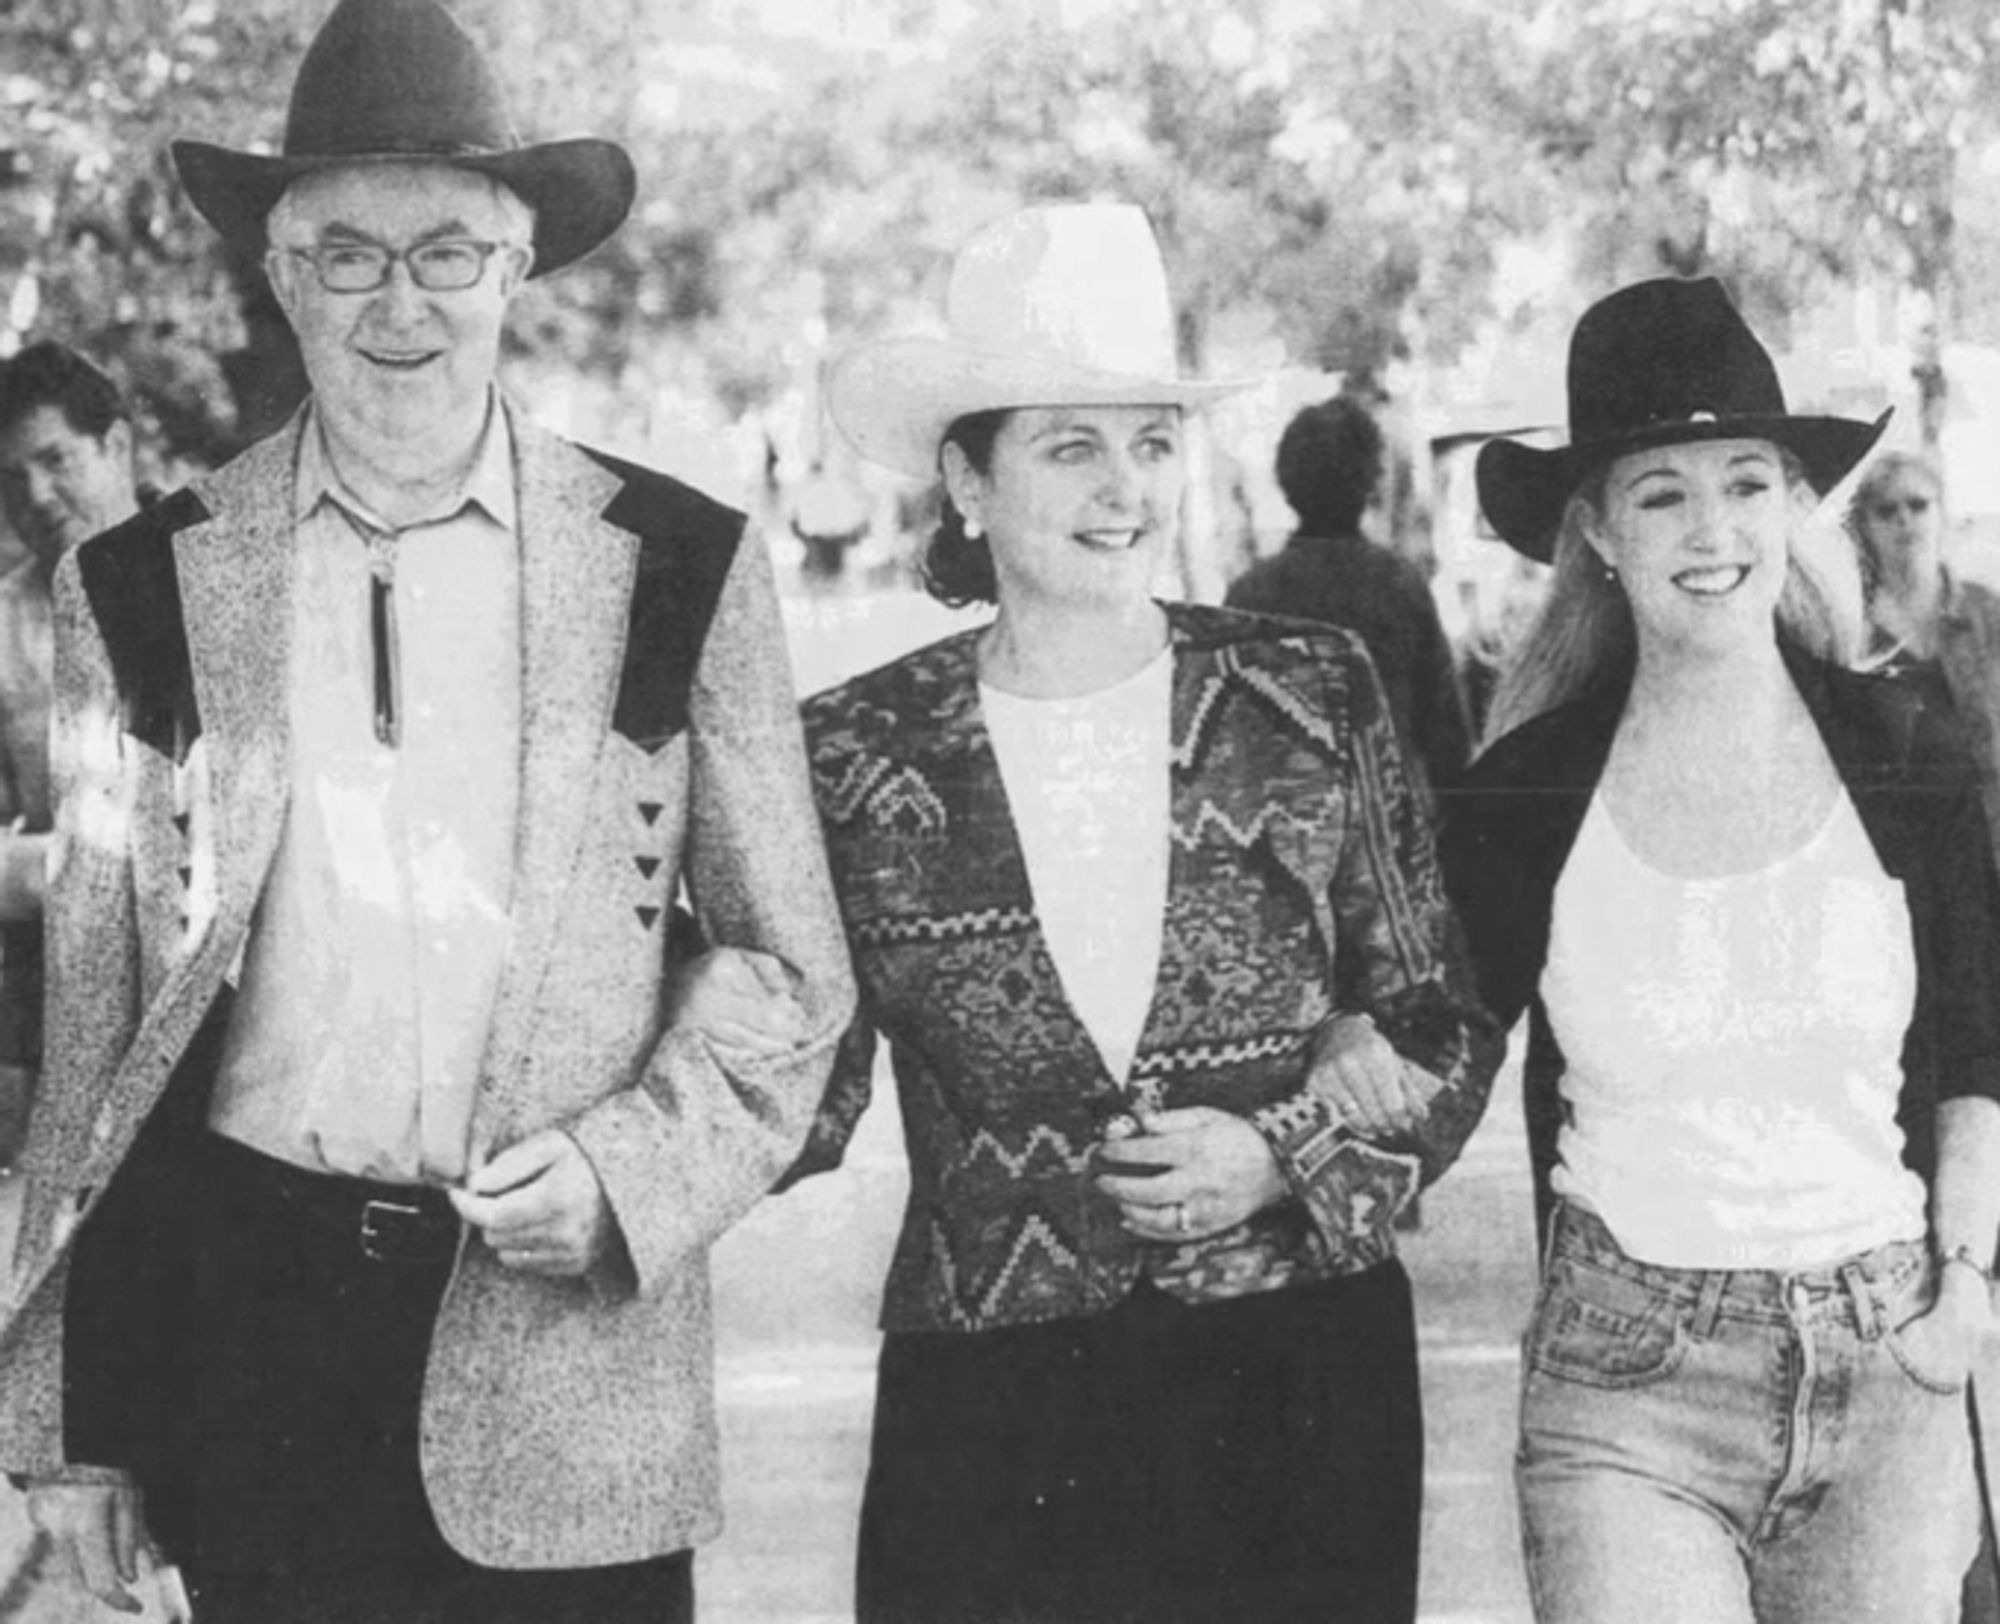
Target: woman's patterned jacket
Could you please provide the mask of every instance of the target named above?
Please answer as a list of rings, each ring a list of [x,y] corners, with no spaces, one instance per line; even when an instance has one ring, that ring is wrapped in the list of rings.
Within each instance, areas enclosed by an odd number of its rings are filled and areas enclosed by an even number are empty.
[[[974,631],[955,635],[809,701],[805,712],[815,789],[863,995],[796,1178],[835,1166],[868,1099],[877,1033],[889,1039],[911,1165],[910,1194],[881,1320],[889,1330],[970,1330],[1104,1310],[1145,1277],[1186,1301],[1232,1296],[1359,1270],[1391,1256],[1393,1215],[1451,1163],[1481,1114],[1502,1043],[1476,999],[1435,861],[1426,806],[1403,765],[1375,674],[1361,643],[1345,632],[1216,609],[1169,605],[1173,672],[1170,879],[1158,977],[1129,1085],[1115,1082],[1066,999],[1036,917],[1024,861],[978,701]],[[1272,1144],[1292,1195],[1230,1231],[1178,1246],[1138,1240],[1092,1181],[1092,1154],[1111,1118],[1137,1104],[1152,1108],[1210,1105],[1249,1117]],[[1350,1134],[1305,1080],[1315,1031],[1337,1011],[1366,1011],[1401,1054],[1446,1085],[1416,1134],[1377,1146]]]

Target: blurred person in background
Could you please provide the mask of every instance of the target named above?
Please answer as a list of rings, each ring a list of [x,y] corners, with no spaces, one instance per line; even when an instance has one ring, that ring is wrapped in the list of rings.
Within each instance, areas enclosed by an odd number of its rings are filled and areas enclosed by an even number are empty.
[[[812,801],[768,548],[742,516],[675,480],[555,436],[496,387],[504,327],[525,280],[572,265],[620,228],[636,190],[624,149],[594,138],[523,144],[477,44],[436,0],[338,0],[302,59],[279,153],[176,141],[172,158],[190,202],[239,254],[260,254],[313,386],[294,418],[229,464],[68,554],[56,573],[56,834],[50,861],[47,1067],[23,1158],[26,1183],[0,1354],[0,1455],[59,1559],[108,1607],[135,1612],[160,1558],[179,1566],[201,1624],[619,1624],[693,1617],[693,1548],[720,1529],[708,1250],[799,1152],[852,1006],[851,976]],[[774,978],[741,996],[783,1009],[785,1033],[753,1054],[672,1028],[665,1006],[670,911],[683,886],[707,938],[761,950]]]
[[[865,495],[847,473],[830,465],[824,457],[815,457],[787,494],[789,509],[788,524],[802,546],[801,576],[809,589],[830,590],[839,586],[851,553],[868,535],[869,511]]]
[[[1906,451],[1889,451],[1874,460],[1855,489],[1846,515],[1862,578],[1870,663],[1941,679],[1957,708],[1967,744],[1979,765],[1996,854],[2000,854],[2000,592],[1953,569],[1945,558],[1946,512],[1941,475],[1930,458]]]
[[[42,918],[46,857],[52,823],[49,747],[53,676],[53,584],[57,563],[70,548],[134,515],[144,496],[135,481],[131,416],[119,389],[107,375],[76,351],[51,340],[27,346],[0,366],[0,512],[28,555],[0,578],[0,817],[7,825],[0,833],[0,1166],[11,1166],[20,1147],[41,1058],[43,977]]]
[[[1358,400],[1339,395],[1297,412],[1281,436],[1274,461],[1278,483],[1300,524],[1279,553],[1254,565],[1229,587],[1225,601],[1232,607],[1338,625],[1359,634],[1371,656],[1406,748],[1422,766],[1434,786],[1455,781],[1469,759],[1471,735],[1453,654],[1428,587],[1413,565],[1365,536],[1362,521],[1383,487],[1385,446],[1379,425]]]
[[[1945,520],[1942,480],[1931,460],[1917,453],[1887,450],[1872,461],[1856,486],[1848,507],[1847,523],[1858,552],[1869,637],[1866,653],[1871,659],[1929,661],[1937,657],[1941,640],[1939,625],[1953,597],[1954,580],[1944,558]]]
[[[1545,1265],[1525,1351],[1516,1475],[1530,1588],[1541,1624],[1741,1624],[1860,1618],[1946,1624],[1979,1537],[1966,1385],[1992,1321],[1990,1272],[2000,1211],[2000,896],[1972,769],[1949,718],[1878,675],[1844,669],[1845,639],[1803,548],[1813,507],[1872,447],[1884,424],[1789,414],[1771,359],[1713,280],[1639,283],[1598,302],[1576,325],[1568,365],[1570,445],[1547,451],[1500,439],[1481,448],[1481,505],[1505,540],[1556,567],[1548,604],[1495,700],[1492,743],[1446,802],[1440,852],[1491,1010],[1505,1023],[1532,1012],[1525,1099]]]
[[[1410,1292],[1392,1238],[1395,1214],[1452,1161],[1481,1113],[1500,1045],[1471,995],[1435,867],[1426,810],[1363,645],[1349,633],[1154,599],[1149,585],[1176,542],[1186,469],[1183,416],[1229,388],[1178,377],[1166,277],[1145,215],[1124,205],[1067,205],[1006,216],[964,244],[950,280],[948,338],[877,340],[835,361],[827,381],[833,418],[866,456],[914,477],[943,475],[947,501],[925,562],[932,592],[949,604],[996,603],[997,616],[809,701],[806,728],[823,823],[863,998],[797,1177],[836,1166],[868,1100],[878,1039],[886,1039],[902,1105],[912,1190],[886,1290],[872,1457],[861,1518],[857,1612],[864,1624],[1407,1621],[1414,1617],[1423,1439]],[[1337,1071],[1368,1099],[1411,1085],[1426,1107],[1409,1132],[1382,1134],[1366,1106],[1337,1115],[1311,1083]]]

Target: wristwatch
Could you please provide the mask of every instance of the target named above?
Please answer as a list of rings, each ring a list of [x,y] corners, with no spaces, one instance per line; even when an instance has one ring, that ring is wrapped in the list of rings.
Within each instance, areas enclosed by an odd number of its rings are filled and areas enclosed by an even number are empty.
[[[1977,1248],[1970,1243],[1961,1243],[1941,1252],[1938,1257],[1939,1270],[1955,1264],[1971,1268],[1989,1287],[1993,1280],[1992,1270]]]

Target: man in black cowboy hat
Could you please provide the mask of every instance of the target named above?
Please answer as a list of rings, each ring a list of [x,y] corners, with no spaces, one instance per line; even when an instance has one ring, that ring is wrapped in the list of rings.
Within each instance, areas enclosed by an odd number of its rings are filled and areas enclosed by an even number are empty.
[[[59,817],[50,885],[48,1079],[24,1156],[29,1182],[0,1357],[0,1456],[87,1587],[116,1607],[159,1555],[180,1564],[204,1624],[237,1619],[658,1620],[692,1612],[688,1549],[718,1529],[706,1247],[784,1168],[804,1134],[853,995],[808,791],[767,556],[738,516],[675,482],[553,438],[494,390],[501,323],[521,280],[576,260],[618,227],[634,193],[626,155],[599,140],[521,147],[477,49],[434,0],[340,0],[302,64],[279,157],[180,143],[174,153],[191,200],[228,237],[260,243],[314,389],[296,420],[214,476],[80,548],[57,577]],[[709,940],[730,945],[767,1037],[741,1045],[667,1020],[668,924],[683,883]]]

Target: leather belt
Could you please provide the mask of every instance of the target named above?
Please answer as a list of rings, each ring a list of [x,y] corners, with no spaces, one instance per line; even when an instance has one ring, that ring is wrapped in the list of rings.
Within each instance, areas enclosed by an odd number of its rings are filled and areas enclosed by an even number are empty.
[[[443,1189],[435,1186],[396,1184],[301,1168],[220,1135],[210,1134],[211,1144],[231,1169],[247,1177],[325,1229],[351,1237],[361,1256],[384,1264],[427,1264],[451,1260],[456,1251],[463,1225]]]

